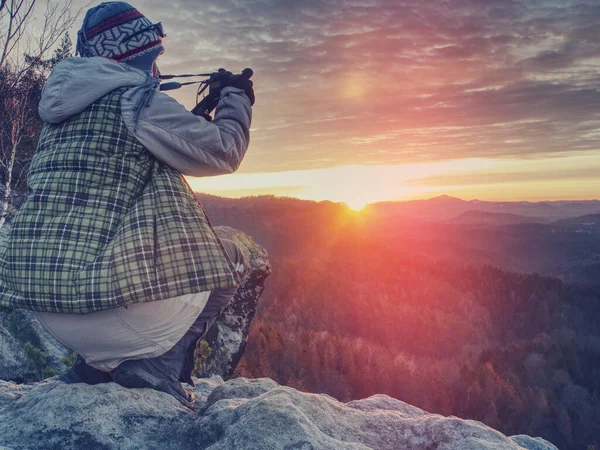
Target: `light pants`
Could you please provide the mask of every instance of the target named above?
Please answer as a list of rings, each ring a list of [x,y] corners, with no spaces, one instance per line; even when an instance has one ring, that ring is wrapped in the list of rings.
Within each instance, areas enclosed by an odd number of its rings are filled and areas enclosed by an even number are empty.
[[[193,368],[193,354],[196,343],[208,330],[231,300],[238,287],[226,289],[218,289],[165,300],[131,305],[124,307],[82,315],[46,313],[35,313],[39,320],[48,331],[64,345],[80,355],[89,365],[104,372],[111,372],[121,363],[128,360],[151,359],[177,379],[191,383],[191,372]],[[224,247],[242,278],[247,268],[242,252],[234,242],[222,239]]]

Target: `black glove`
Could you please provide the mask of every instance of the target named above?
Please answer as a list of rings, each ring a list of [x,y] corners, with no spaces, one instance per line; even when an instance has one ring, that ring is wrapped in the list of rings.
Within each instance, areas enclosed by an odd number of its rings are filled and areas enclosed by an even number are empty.
[[[241,74],[235,75],[221,68],[218,72],[211,74],[209,85],[209,94],[205,97],[196,105],[192,111],[193,114],[204,117],[207,120],[211,121],[210,114],[217,105],[220,99],[221,90],[229,86],[244,90],[252,105],[255,103],[255,96],[253,88],[253,82],[249,79],[253,76],[253,71],[247,68]]]
[[[233,75],[228,81],[226,85],[244,90],[250,100],[252,106],[255,102],[255,96],[253,88],[253,84],[252,80],[242,76],[238,75]]]

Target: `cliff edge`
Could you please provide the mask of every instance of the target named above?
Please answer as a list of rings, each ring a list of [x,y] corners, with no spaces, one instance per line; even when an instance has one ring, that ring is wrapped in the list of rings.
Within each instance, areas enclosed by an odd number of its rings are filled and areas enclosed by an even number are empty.
[[[195,412],[183,407],[169,395],[148,389],[126,389],[114,383],[92,386],[81,384],[67,385],[55,379],[47,380],[35,385],[21,385],[0,381],[0,449],[108,449],[257,450],[342,450],[388,450],[458,450],[501,450],[557,450],[555,446],[541,439],[524,436],[508,437],[479,422],[431,414],[385,395],[379,395],[347,403],[341,403],[327,395],[305,393],[280,385],[269,379],[251,379],[237,378],[226,382],[215,376],[209,379],[198,379],[194,391],[197,395]]]

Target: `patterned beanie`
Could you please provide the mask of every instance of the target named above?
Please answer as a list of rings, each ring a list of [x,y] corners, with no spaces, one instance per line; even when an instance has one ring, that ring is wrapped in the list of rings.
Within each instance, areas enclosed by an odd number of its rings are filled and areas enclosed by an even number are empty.
[[[81,28],[78,33],[76,52],[83,57],[92,57],[99,56],[130,64],[147,71],[151,70],[153,62],[159,54],[163,52],[162,39],[165,35],[160,23],[153,24],[148,19],[132,6],[124,2],[105,2],[87,11]]]

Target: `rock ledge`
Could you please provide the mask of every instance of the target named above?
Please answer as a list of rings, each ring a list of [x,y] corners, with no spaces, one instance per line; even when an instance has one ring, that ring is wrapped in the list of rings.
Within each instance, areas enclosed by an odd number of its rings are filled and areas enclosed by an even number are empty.
[[[524,436],[507,437],[479,422],[431,414],[384,395],[378,395],[344,404],[326,395],[305,393],[279,385],[272,380],[238,378],[225,382],[218,375],[208,379],[198,379],[194,391],[197,396],[195,413],[183,407],[169,395],[148,389],[126,389],[114,383],[92,386],[81,384],[67,385],[55,379],[28,386],[0,381],[0,449],[172,449],[221,450],[226,449],[337,450],[341,449],[414,450],[434,449],[441,450],[509,449],[516,450],[558,450],[555,446],[541,439]]]

